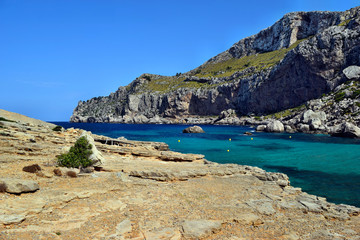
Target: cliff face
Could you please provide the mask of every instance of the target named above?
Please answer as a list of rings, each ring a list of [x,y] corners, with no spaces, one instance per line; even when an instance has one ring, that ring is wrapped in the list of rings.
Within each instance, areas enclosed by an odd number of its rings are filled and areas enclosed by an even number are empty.
[[[186,73],[170,77],[148,74],[144,74],[125,87],[121,87],[115,92],[106,97],[93,98],[85,102],[80,101],[71,118],[72,122],[114,122],[137,123],[172,123],[183,122],[192,117],[213,116],[219,116],[224,110],[233,109],[240,115],[254,114],[258,115],[271,113],[298,106],[311,99],[319,98],[322,94],[330,92],[347,80],[343,72],[346,67],[353,65],[360,65],[360,7],[343,12],[299,12],[287,14],[273,25],[257,34],[241,40],[233,45],[230,49],[212,58],[199,67]]]

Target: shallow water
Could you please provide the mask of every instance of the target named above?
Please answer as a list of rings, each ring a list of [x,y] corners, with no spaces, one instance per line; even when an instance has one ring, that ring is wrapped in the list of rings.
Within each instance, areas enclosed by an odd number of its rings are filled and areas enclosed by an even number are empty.
[[[65,128],[72,127],[88,130],[94,133],[116,138],[122,136],[131,140],[141,140],[166,142],[172,150],[187,153],[203,153],[208,160],[220,163],[235,163],[245,165],[257,166],[268,171],[281,172],[288,175],[292,186],[299,187],[309,193],[325,197],[331,202],[349,204],[360,207],[360,140],[354,139],[335,138],[325,135],[314,135],[297,133],[293,134],[284,133],[280,134],[258,133],[249,127],[239,126],[219,126],[207,125],[201,126],[207,133],[199,134],[183,134],[182,131],[187,125],[152,125],[80,123],[55,122]],[[245,131],[253,132],[252,136],[243,135]]]

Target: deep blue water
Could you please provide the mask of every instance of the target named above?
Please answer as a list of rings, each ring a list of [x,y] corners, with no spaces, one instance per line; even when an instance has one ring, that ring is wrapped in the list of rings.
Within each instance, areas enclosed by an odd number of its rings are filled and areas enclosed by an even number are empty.
[[[57,122],[55,123],[66,128],[71,127],[85,129],[97,134],[116,138],[122,136],[131,140],[159,141],[167,143],[171,150],[187,153],[197,153],[204,154],[208,160],[220,163],[235,163],[245,165],[257,166],[269,171],[286,173],[290,178],[291,185],[298,187],[309,193],[325,197],[331,202],[348,204],[360,207],[360,139],[352,139],[336,138],[325,135],[297,134],[290,134],[284,133],[280,134],[262,133],[253,132],[252,136],[243,135],[244,131],[253,131],[251,127],[237,126],[219,126],[207,125],[201,126],[206,133],[200,134],[183,134],[182,130],[188,125],[147,125],[121,124],[77,123]]]

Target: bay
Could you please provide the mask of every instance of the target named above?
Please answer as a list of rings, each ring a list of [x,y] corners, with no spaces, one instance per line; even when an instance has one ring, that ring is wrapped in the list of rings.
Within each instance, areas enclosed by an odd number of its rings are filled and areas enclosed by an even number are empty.
[[[200,134],[185,134],[181,131],[189,125],[112,124],[98,123],[79,123],[55,122],[55,124],[60,125],[66,128],[72,127],[87,130],[97,134],[116,138],[122,136],[130,140],[158,141],[167,143],[171,150],[186,153],[195,153],[204,154],[206,159],[219,163],[234,163],[244,165],[256,166],[268,171],[285,173],[289,176],[292,186],[300,187],[306,192],[327,198],[329,202],[349,204],[360,207],[360,139],[354,139],[336,138],[325,135],[276,133],[256,133],[253,128],[244,126],[227,126],[207,125],[201,126],[206,133]],[[244,132],[253,132],[251,136],[245,135]]]

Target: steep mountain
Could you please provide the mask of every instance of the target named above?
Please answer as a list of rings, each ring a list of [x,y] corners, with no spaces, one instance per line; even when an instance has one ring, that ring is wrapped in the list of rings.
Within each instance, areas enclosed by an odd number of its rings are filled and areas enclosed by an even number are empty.
[[[350,79],[342,71],[350,66],[360,66],[360,6],[344,12],[297,12],[287,14],[269,28],[265,29],[254,35],[241,40],[233,45],[230,49],[212,58],[197,68],[186,73],[173,76],[164,76],[149,74],[143,74],[127,86],[119,88],[116,92],[104,97],[98,97],[85,101],[80,101],[71,118],[71,122],[108,122],[131,123],[214,123],[225,114],[235,114],[239,116],[252,115],[265,115],[296,107],[301,105],[312,99],[316,99],[335,90],[335,88]]]

